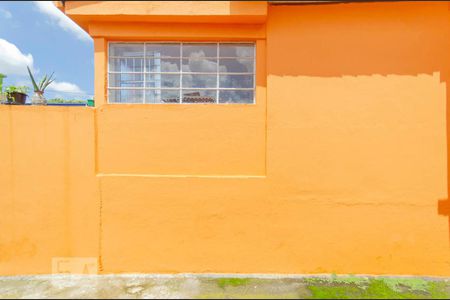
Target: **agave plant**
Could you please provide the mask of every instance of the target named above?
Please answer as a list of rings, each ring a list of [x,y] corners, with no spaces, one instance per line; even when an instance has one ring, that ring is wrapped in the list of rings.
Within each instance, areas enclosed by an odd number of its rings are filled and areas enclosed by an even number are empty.
[[[47,101],[43,95],[45,91],[45,90],[54,80],[53,76],[53,72],[50,76],[46,75],[45,75],[39,83],[37,83],[29,67],[27,65],[28,72],[32,82],[35,93],[32,98],[32,104],[35,105],[47,105]]]
[[[50,76],[46,75],[43,78],[39,83],[37,83],[29,67],[27,65],[28,72],[32,82],[34,90],[37,93],[42,94],[44,93],[46,88],[54,81],[53,75],[55,74],[53,72]]]

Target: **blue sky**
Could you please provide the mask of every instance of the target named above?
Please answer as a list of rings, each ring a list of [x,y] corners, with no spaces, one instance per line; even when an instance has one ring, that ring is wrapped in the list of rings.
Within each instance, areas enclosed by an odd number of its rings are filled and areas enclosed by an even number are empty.
[[[39,79],[45,74],[55,72],[56,81],[47,89],[46,98],[62,97],[68,99],[86,99],[92,97],[94,84],[93,43],[92,39],[80,28],[55,7],[50,1],[26,1],[22,2],[8,1],[0,1],[0,72],[9,76],[4,81],[4,85],[26,85],[31,87],[31,83],[27,74],[26,65],[31,65]]]

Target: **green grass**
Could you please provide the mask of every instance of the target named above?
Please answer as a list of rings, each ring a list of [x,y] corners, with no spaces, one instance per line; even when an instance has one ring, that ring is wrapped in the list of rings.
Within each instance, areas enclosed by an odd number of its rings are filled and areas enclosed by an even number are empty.
[[[55,99],[49,99],[48,98],[47,103],[52,104],[84,104],[88,101],[84,100],[74,99],[68,100],[57,98],[53,98]]]
[[[250,279],[246,278],[219,278],[221,279],[217,279],[217,285],[221,288],[223,289],[227,287],[228,286],[236,287],[241,286],[243,286],[249,283]]]
[[[221,291],[208,290],[206,294],[200,294],[198,298],[251,298],[257,295],[257,298],[269,298],[275,296],[278,298],[291,298],[332,299],[450,299],[450,281],[446,280],[434,280],[417,277],[378,277],[356,276],[339,276],[333,275],[329,277],[308,277],[300,279],[297,281],[285,281],[281,279],[279,285],[281,289],[276,287],[278,279],[261,281],[257,279],[243,278],[220,278],[209,281],[219,287]],[[289,290],[289,286],[296,282],[300,287],[293,290]]]
[[[350,277],[333,277],[330,279],[318,278],[314,278],[306,280],[307,288],[311,293],[313,299],[374,299],[435,299],[450,298],[450,294],[448,290],[448,282],[432,281],[428,281],[414,278],[410,279],[404,278],[378,278],[374,279]]]

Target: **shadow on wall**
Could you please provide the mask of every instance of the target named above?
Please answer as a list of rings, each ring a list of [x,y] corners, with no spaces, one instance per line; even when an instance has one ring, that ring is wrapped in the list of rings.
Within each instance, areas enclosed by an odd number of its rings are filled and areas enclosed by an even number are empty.
[[[447,126],[447,136],[450,136],[450,91],[449,34],[450,4],[446,2],[394,2],[390,3],[361,3],[325,5],[280,6],[271,6],[268,30],[268,52],[271,57],[285,57],[286,59],[268,60],[268,76],[319,77],[367,76],[380,75],[384,76],[399,75],[414,76],[437,73],[441,81],[446,84]],[[449,217],[449,234],[450,232],[450,200],[438,200],[439,215]],[[450,160],[447,152],[447,195],[450,191]],[[447,150],[450,148],[450,144],[447,138]],[[436,201],[435,197],[424,201]],[[426,101],[432,101],[431,95]],[[284,28],[293,28],[285,31]],[[331,91],[330,96],[335,96]],[[396,108],[401,112],[402,108]]]
[[[324,5],[284,6],[271,6],[268,30],[271,46],[269,55],[273,57],[286,57],[286,52],[295,53],[295,58],[268,60],[269,74],[281,76],[315,76],[326,77],[372,75],[376,74],[385,75],[413,75],[446,71],[449,64],[448,50],[449,46],[449,4],[444,2],[425,3],[417,2],[394,2],[390,3],[368,3]],[[295,35],[290,31],[283,28],[295,28]],[[277,47],[277,42],[284,44],[289,43],[284,47]],[[283,17],[289,15],[293,17]]]
[[[450,240],[450,200],[448,199],[443,199],[438,201],[438,213],[443,216],[447,216],[448,217],[449,229],[449,242]]]

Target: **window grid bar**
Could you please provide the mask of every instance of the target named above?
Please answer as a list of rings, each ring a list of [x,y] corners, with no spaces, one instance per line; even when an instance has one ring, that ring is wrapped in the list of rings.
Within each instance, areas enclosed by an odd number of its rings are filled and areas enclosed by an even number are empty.
[[[217,90],[215,89],[224,90],[234,90],[251,91],[255,89],[251,88],[227,88],[219,87],[221,88],[213,87],[209,88],[189,87],[178,88],[170,87],[108,87],[108,89],[113,90],[177,90],[181,89],[188,90]]]
[[[191,59],[195,60],[210,59],[215,59],[218,57],[203,56],[205,57],[194,58],[186,56],[173,57],[167,56],[117,56],[111,56],[108,58],[113,59],[140,59],[155,58],[166,59],[170,60],[171,59],[175,60],[180,58],[183,59]],[[247,59],[249,60],[255,58],[252,56],[228,56],[226,57],[219,57],[222,59]]]
[[[166,41],[163,40],[159,41],[144,42],[136,41],[115,41],[110,43],[119,44],[141,44],[145,43],[158,44],[171,44],[176,45],[181,43],[182,42],[176,41]],[[251,44],[254,42],[248,41],[221,41],[223,42],[219,42],[219,44]],[[182,43],[188,44],[214,44],[213,42],[209,41],[187,41],[189,42],[184,42]]]
[[[205,87],[207,88],[201,87],[187,87],[183,86],[177,87],[149,87],[145,86],[127,87],[119,87],[109,86],[106,88],[113,89],[168,89],[172,90],[185,89],[202,89],[209,90],[213,89],[228,90],[252,90],[256,87],[248,88],[241,87],[235,88],[229,88],[217,86],[215,87]],[[143,83],[143,81],[128,81],[131,83]],[[252,84],[255,85],[255,82]]]
[[[219,43],[216,44],[217,50],[216,48],[217,60],[217,67],[216,74],[217,72],[216,79],[216,88],[217,86],[216,95],[216,102],[218,105],[219,101],[219,75],[220,63],[219,59],[220,55],[220,50]]]
[[[179,72],[122,72],[112,71],[107,73],[112,74],[153,74],[172,75],[178,75],[181,73]],[[217,74],[222,75],[253,75],[256,73],[250,72],[241,73],[235,72],[220,72]],[[216,72],[183,72],[184,74],[189,75],[215,75],[218,73]]]
[[[180,92],[179,90],[180,98],[180,104],[184,103],[183,102],[183,88],[182,90],[183,84],[183,66],[182,61],[183,47],[183,43],[180,43]]]
[[[143,78],[144,76],[144,81],[143,85],[145,89],[146,85],[146,74],[145,76],[146,70],[146,62],[144,59],[143,64],[144,64],[143,69],[144,73]],[[146,102],[146,94],[144,89],[143,96],[143,104],[147,103]],[[146,55],[146,43],[144,43],[144,58]]]
[[[106,79],[107,85],[109,87],[110,84],[110,75],[109,77],[110,69],[110,61],[109,59],[111,44],[108,44],[108,46],[106,48],[107,53],[106,54],[108,59],[106,69],[107,67],[107,71],[108,75]],[[110,103],[110,93],[109,88],[108,89],[107,87],[106,100],[107,101],[105,102]]]
[[[253,48],[253,55],[254,59],[253,64],[253,103],[256,103],[256,65],[257,61],[256,56],[256,43],[255,46]]]

